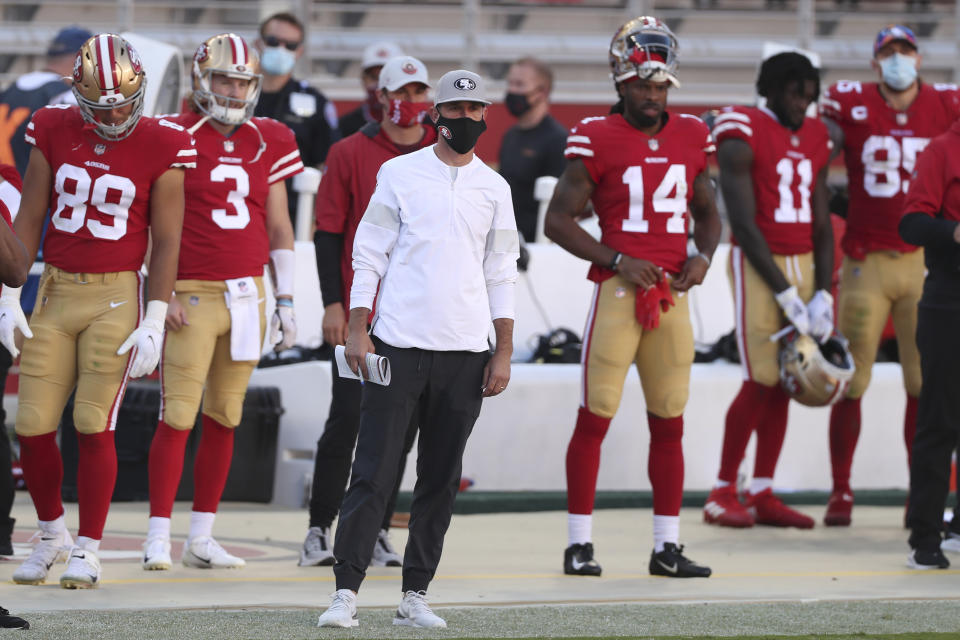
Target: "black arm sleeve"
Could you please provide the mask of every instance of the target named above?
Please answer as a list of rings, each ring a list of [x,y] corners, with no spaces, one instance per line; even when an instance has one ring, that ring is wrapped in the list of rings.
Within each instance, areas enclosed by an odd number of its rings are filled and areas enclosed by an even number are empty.
[[[954,231],[958,223],[954,221],[932,217],[923,213],[913,212],[906,214],[902,217],[898,228],[900,236],[904,241],[914,245],[932,248],[950,249],[958,246],[953,237]]]
[[[321,288],[322,300],[324,307],[337,302],[344,303],[344,293],[342,289],[342,282],[341,261],[344,235],[317,230],[314,235],[314,239],[317,269]]]

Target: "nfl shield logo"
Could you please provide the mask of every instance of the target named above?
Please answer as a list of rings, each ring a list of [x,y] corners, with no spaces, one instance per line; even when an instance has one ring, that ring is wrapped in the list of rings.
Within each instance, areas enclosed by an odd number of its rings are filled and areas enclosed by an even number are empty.
[[[907,124],[908,120],[908,114],[906,113],[900,112],[896,114],[896,120],[898,125],[902,126]]]
[[[653,151],[657,151],[659,147],[659,143],[658,140],[654,139],[650,139],[649,141],[648,139],[648,144],[649,148]]]
[[[795,135],[791,135],[791,144],[795,147],[799,146],[800,142],[799,138]]]
[[[97,143],[94,148],[94,152],[96,155],[100,155],[104,154],[106,150],[106,146],[102,143]]]
[[[234,151],[235,147],[234,142],[230,140],[225,140],[223,143],[224,152],[231,153]]]

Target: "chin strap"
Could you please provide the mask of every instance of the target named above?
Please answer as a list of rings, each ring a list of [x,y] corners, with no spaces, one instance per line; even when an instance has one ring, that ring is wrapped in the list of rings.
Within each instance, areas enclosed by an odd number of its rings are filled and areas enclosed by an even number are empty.
[[[208,120],[212,117],[208,114],[205,114],[199,121],[189,128],[186,131],[192,135],[195,134],[198,129]]]

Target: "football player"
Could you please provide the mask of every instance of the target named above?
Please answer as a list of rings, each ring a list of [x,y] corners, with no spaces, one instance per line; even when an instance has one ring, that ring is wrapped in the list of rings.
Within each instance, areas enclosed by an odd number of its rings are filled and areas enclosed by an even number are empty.
[[[609,116],[583,119],[569,134],[565,154],[569,162],[558,183],[545,220],[545,234],[573,254],[592,263],[588,276],[596,285],[583,343],[581,404],[566,458],[569,545],[564,554],[564,573],[578,575],[601,575],[592,544],[592,516],[602,441],[619,404],[626,374],[632,364],[637,367],[646,402],[650,441],[648,472],[654,495],[654,546],[649,565],[650,574],[674,577],[708,577],[712,570],[685,557],[679,544],[679,517],[683,487],[682,430],[694,349],[686,291],[703,280],[722,230],[707,170],[707,160],[715,145],[708,128],[698,117],[666,111],[668,88],[677,85],[677,39],[666,25],[655,17],[640,17],[623,24],[610,43],[609,58],[619,102]],[[597,242],[575,222],[589,198],[599,218],[603,237]],[[687,251],[688,208],[694,220],[695,254]]]
[[[854,498],[849,482],[853,456],[861,426],[861,398],[868,386],[880,339],[888,318],[892,315],[906,394],[904,429],[908,465],[916,427],[918,399],[921,387],[920,359],[916,343],[917,313],[924,275],[923,252],[899,238],[897,228],[917,158],[931,138],[945,132],[960,114],[960,96],[955,85],[923,84],[916,71],[922,60],[914,33],[905,26],[891,25],[881,30],[875,39],[872,65],[879,77],[877,82],[840,81],[825,91],[820,107],[837,153],[842,149],[848,176],[850,200],[842,246],[844,254],[839,290],[838,329],[848,339],[857,369],[845,398],[832,407],[829,434],[833,487],[824,519],[826,525],[849,526]]]
[[[55,560],[70,556],[59,584],[66,588],[98,587],[101,571],[97,555],[117,474],[114,431],[126,381],[153,372],[160,357],[167,304],[174,284],[183,214],[183,169],[195,167],[196,152],[189,134],[172,121],[142,117],[146,78],[137,52],[120,36],[101,33],[82,45],[73,68],[73,90],[78,106],[50,105],[35,112],[24,136],[32,148],[15,228],[31,260],[37,253],[46,212],[51,211],[43,246],[45,268],[28,330],[19,305],[19,289],[3,289],[0,336],[10,336],[15,325],[26,335],[20,367],[19,406],[16,421],[23,473],[40,522],[39,540],[29,558],[12,574],[18,584],[42,584]],[[73,417],[78,434],[78,472],[79,534],[75,545],[66,528],[60,490],[63,470],[56,439],[61,413],[72,390],[76,389]],[[152,240],[146,310],[142,308],[143,278],[140,274],[150,235]]]
[[[731,263],[736,315],[736,331],[744,381],[726,416],[720,472],[703,510],[706,523],[745,528],[757,524],[813,528],[813,519],[784,505],[772,492],[773,477],[786,430],[789,396],[779,385],[778,344],[770,338],[784,326],[784,318],[799,332],[825,341],[833,332],[833,303],[829,292],[833,260],[833,238],[827,203],[826,174],[831,145],[826,128],[819,120],[804,115],[819,93],[819,73],[806,56],[793,51],[768,57],[761,66],[757,83],[758,94],[767,100],[764,107],[727,107],[716,117],[713,133],[717,140],[721,187],[733,232]],[[737,475],[749,438],[756,430],[757,446],[753,477],[744,504],[737,499]]]
[[[352,257],[355,233],[376,186],[379,167],[389,159],[437,143],[436,129],[423,121],[430,107],[427,67],[419,60],[409,56],[393,56],[379,70],[377,97],[380,102],[381,122],[367,124],[357,133],[333,144],[327,159],[327,168],[317,196],[315,246],[324,307],[322,328],[325,342],[330,345],[346,344],[348,324],[344,302],[351,289],[353,280]],[[331,526],[343,499],[357,441],[360,421],[361,386],[358,381],[340,378],[333,361],[331,403],[323,434],[318,439],[309,512],[309,528],[300,553],[299,566],[333,565]],[[408,430],[395,487],[385,511],[372,559],[374,566],[402,566],[402,557],[393,549],[388,533],[406,458],[416,434],[418,419],[415,414]]]
[[[284,179],[302,171],[303,166],[292,130],[270,118],[251,118],[261,89],[258,55],[241,37],[229,33],[209,38],[198,47],[192,61],[192,110],[172,118],[194,136],[197,148],[197,167],[185,180],[187,203],[175,291],[166,314],[167,335],[161,363],[162,409],[149,456],[150,518],[142,565],[145,570],[170,569],[170,518],[183,467],[186,443],[202,403],[202,431],[194,465],[194,496],[188,538],[183,548],[182,564],[198,568],[240,568],[246,562],[224,550],[212,537],[213,522],[231,464],[235,426],[239,426],[248,381],[260,358],[265,328],[263,266],[270,262],[277,304],[271,327],[271,342],[290,349],[296,334],[293,306],[294,272],[293,230],[288,214]]]

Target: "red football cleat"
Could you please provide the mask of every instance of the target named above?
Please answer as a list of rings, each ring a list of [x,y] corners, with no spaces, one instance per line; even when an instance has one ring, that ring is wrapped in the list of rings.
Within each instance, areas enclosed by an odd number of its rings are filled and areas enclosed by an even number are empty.
[[[754,518],[740,502],[737,497],[735,487],[731,485],[723,488],[714,488],[710,493],[704,507],[703,518],[706,523],[724,526],[741,528],[752,527],[754,523]]]
[[[787,506],[777,497],[773,494],[772,489],[767,489],[757,494],[747,494],[746,505],[748,512],[752,514],[756,523],[764,525],[782,527],[793,527],[803,529],[813,528],[815,523],[813,519]]]
[[[851,514],[854,500],[852,491],[835,491],[831,493],[824,518],[824,524],[828,526],[850,526],[851,522]]]

